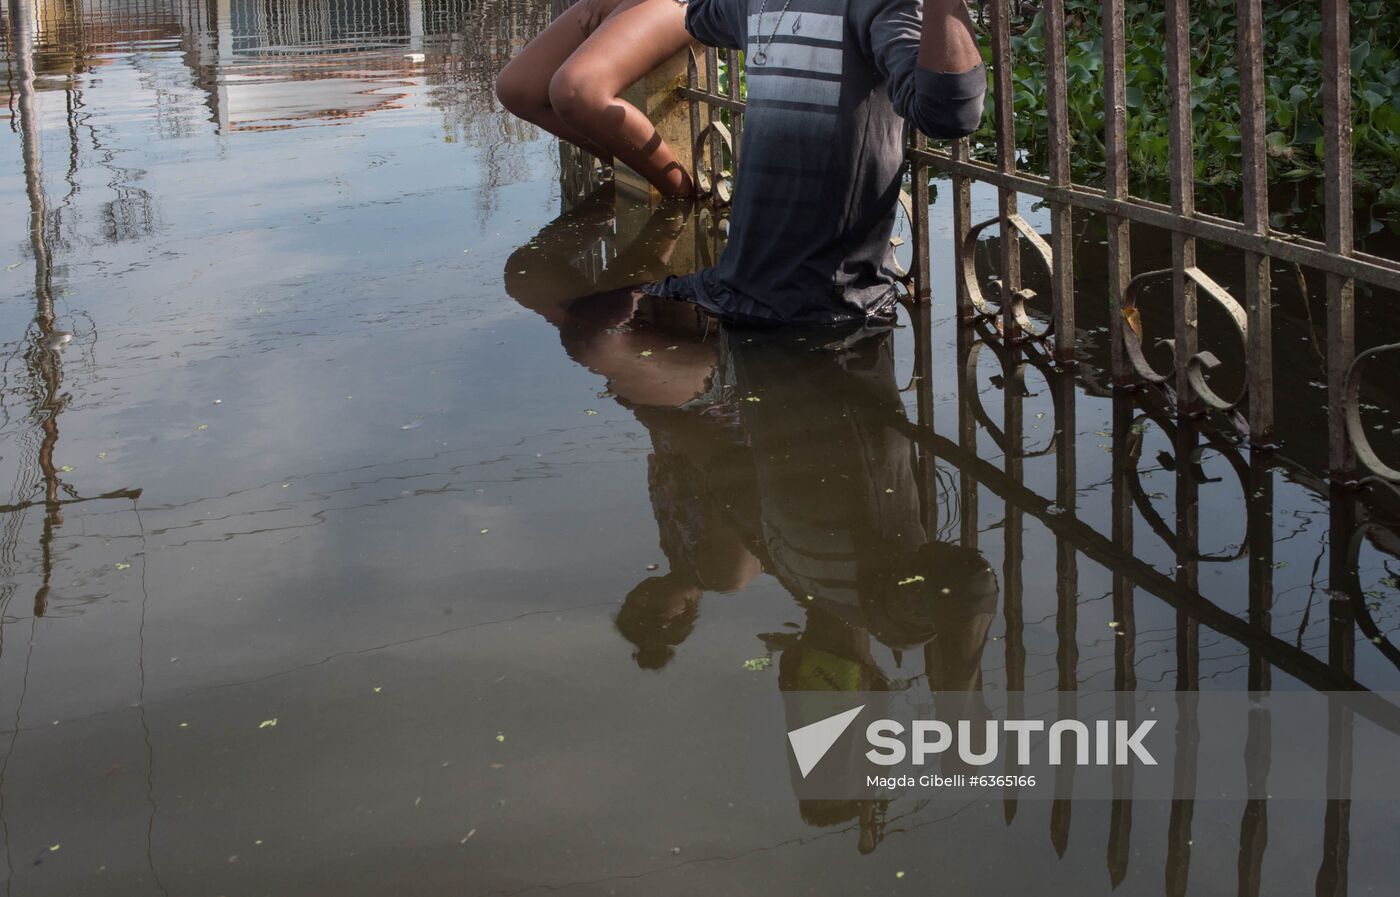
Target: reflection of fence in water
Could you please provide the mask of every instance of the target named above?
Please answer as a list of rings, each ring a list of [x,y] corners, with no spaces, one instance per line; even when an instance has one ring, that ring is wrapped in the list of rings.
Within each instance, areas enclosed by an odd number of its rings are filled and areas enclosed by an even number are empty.
[[[1075,497],[1079,487],[1074,441],[1077,392],[1086,386],[1039,349],[1004,344],[995,328],[983,325],[958,331],[959,415],[956,440],[937,434],[926,414],[933,400],[919,396],[917,422],[891,421],[919,446],[924,484],[939,480],[932,467],[943,462],[957,468],[962,542],[977,547],[977,495],[984,489],[1004,502],[1003,565],[1006,688],[1014,690],[1026,687],[1020,599],[1023,587],[1021,536],[1025,517],[1035,519],[1055,536],[1056,654],[1057,688],[1066,693],[1063,713],[1074,714],[1074,693],[1081,679],[1077,612],[1080,554],[1109,572],[1113,581],[1113,689],[1127,692],[1137,687],[1135,597],[1141,590],[1175,607],[1176,689],[1194,692],[1201,682],[1200,625],[1243,645],[1248,652],[1247,687],[1254,692],[1271,689],[1273,668],[1316,689],[1330,691],[1365,689],[1356,679],[1355,641],[1358,629],[1385,658],[1400,667],[1400,655],[1375,624],[1357,583],[1356,566],[1362,541],[1390,529],[1345,486],[1331,489],[1332,560],[1325,660],[1272,634],[1274,474],[1287,463],[1268,452],[1243,453],[1224,435],[1178,415],[1160,393],[1116,391],[1112,396],[1111,532],[1101,533],[1076,516]],[[1251,795],[1241,817],[1240,893],[1258,895],[1267,829],[1269,714],[1260,709],[1249,719],[1249,742],[1241,748]],[[1205,488],[1242,495],[1245,528],[1238,551],[1203,553],[1199,545],[1200,460],[1207,449],[1218,455],[1237,482],[1209,483]],[[1157,430],[1171,445],[1176,509],[1172,523],[1152,509],[1138,472],[1146,433]],[[1249,565],[1245,608],[1221,607],[1204,596],[1198,585],[1202,565],[1240,560]],[[1168,893],[1184,893],[1190,856],[1192,801],[1172,803],[1167,856]],[[1108,863],[1111,880],[1120,882],[1128,870],[1132,808],[1131,778],[1121,777],[1111,814]],[[1345,881],[1347,802],[1333,800],[1325,810],[1322,880]],[[1028,367],[1036,368],[1049,386],[1053,424],[1040,422],[1052,435],[1028,447],[1022,385]],[[1134,555],[1134,526],[1141,518],[1175,554],[1176,574],[1168,576]],[[1318,761],[1328,777],[1344,782],[1349,772],[1350,716],[1340,713],[1330,721],[1332,752]],[[1050,820],[1052,841],[1061,851],[1069,838],[1073,770],[1061,770]],[[990,351],[999,370],[1004,403],[999,416],[982,406],[977,378],[977,357]],[[1040,495],[1023,483],[1023,460],[1048,454],[1055,457],[1055,495]],[[1178,781],[1193,782],[1199,736],[1189,725],[1178,732]],[[915,326],[919,390],[931,377],[928,329]],[[1394,731],[1400,709],[1378,698],[1366,715]],[[979,458],[977,441],[983,431],[1003,453],[1000,466]],[[1015,794],[1005,796],[1008,816],[1015,812]]]

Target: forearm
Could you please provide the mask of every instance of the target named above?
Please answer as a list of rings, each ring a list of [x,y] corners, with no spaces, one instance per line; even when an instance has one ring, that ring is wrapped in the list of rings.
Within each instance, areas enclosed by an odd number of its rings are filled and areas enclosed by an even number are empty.
[[[923,8],[923,26],[918,58],[919,67],[935,72],[962,73],[970,70],[982,61],[975,37],[973,24],[964,0],[925,0]]]

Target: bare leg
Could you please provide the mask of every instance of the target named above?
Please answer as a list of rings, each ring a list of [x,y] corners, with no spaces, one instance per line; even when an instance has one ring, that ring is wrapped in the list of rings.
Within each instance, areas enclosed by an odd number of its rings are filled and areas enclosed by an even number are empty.
[[[496,88],[498,99],[509,112],[611,163],[612,154],[564,122],[550,105],[549,85],[555,74],[588,37],[580,15],[581,9],[576,5],[571,7],[532,40],[506,65],[497,79]]]
[[[684,27],[684,7],[668,0],[640,0],[619,6],[553,76],[549,88],[550,104],[565,123],[593,142],[613,151],[614,155],[644,177],[665,196],[689,196],[694,190],[690,176],[643,112],[622,99],[619,94],[690,43],[691,39]]]
[[[579,7],[569,8],[505,67],[497,83],[498,98],[509,111],[604,159],[619,158],[668,196],[688,196],[694,191],[689,175],[643,113],[617,95],[691,42],[684,28],[684,8],[668,0],[626,0],[586,39]]]

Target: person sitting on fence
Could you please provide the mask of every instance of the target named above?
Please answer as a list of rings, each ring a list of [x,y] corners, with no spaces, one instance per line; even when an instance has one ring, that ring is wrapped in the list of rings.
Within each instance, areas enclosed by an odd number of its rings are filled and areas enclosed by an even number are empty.
[[[597,156],[609,165],[615,157],[643,176],[665,196],[684,197],[693,194],[692,179],[643,112],[618,96],[621,92],[692,42],[684,23],[684,7],[673,0],[581,0],[567,9],[503,68],[496,85],[498,99],[508,111]]]
[[[987,80],[964,0],[790,0],[689,0],[685,27],[705,45],[745,49],[747,98],[727,245],[717,266],[643,288],[652,295],[687,300],[732,321],[773,324],[840,324],[892,319],[896,296],[891,241],[902,178],[906,120],[935,139],[967,136],[979,126]]]

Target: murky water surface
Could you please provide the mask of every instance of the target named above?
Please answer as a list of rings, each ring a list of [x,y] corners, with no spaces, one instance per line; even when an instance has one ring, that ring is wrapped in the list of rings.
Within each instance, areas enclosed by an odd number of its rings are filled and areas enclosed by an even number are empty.
[[[1085,364],[1073,376],[984,347],[952,325],[947,223],[932,241],[938,271],[929,343],[912,326],[872,339],[789,341],[714,331],[675,309],[636,308],[623,293],[579,305],[570,299],[703,263],[715,215],[654,211],[604,193],[562,203],[558,145],[498,112],[491,76],[549,17],[541,1],[44,3],[28,29],[6,18],[9,120],[0,137],[1,476],[9,485],[0,529],[0,831],[6,894],[1047,894],[1394,894],[1396,813],[1392,805],[985,801],[799,804],[790,785],[779,690],[801,686],[814,657],[850,676],[844,687],[1109,690],[1140,685],[1400,688],[1394,662],[1400,541],[1368,495],[1340,497],[1361,527],[1351,561],[1328,540],[1339,511],[1325,490],[1321,371],[1297,289],[1279,293],[1280,409],[1287,446],[1268,464],[1227,443],[1181,432],[1144,397],[1114,401],[1101,386],[1106,322],[1081,299]],[[888,588],[891,576],[954,543],[981,553],[998,573],[994,607],[929,611]],[[1153,569],[1237,617],[1248,633],[1228,638],[1142,586]],[[1377,436],[1394,430],[1395,378],[1381,370],[1368,388]],[[1101,295],[1097,222],[1081,221],[1082,296]],[[1353,571],[1363,610],[1327,599],[1335,570]],[[1139,270],[1162,256],[1163,242],[1141,233]],[[1385,324],[1362,305],[1364,340]]]

